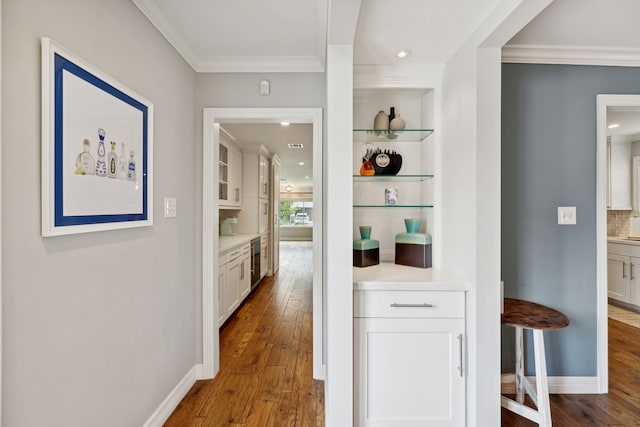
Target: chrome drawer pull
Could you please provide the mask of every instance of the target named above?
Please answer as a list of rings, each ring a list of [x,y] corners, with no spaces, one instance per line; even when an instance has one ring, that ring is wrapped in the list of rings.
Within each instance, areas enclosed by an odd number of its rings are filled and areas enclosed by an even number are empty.
[[[435,307],[431,304],[426,303],[418,304],[407,304],[394,303],[390,304],[390,307],[407,308],[428,308]]]

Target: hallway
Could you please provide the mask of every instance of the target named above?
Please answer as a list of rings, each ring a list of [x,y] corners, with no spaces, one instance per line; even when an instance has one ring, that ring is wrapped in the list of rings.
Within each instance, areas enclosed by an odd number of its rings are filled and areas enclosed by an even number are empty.
[[[197,381],[164,426],[168,427],[205,426],[324,426],[324,382],[312,380],[312,242],[280,242],[280,269],[277,275],[264,278],[256,290],[220,330],[220,371],[213,380]]]

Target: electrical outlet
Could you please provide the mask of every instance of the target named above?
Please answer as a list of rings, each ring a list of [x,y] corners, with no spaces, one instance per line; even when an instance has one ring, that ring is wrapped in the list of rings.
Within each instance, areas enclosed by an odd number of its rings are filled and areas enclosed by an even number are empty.
[[[173,218],[177,216],[177,205],[176,198],[165,198],[164,201],[164,217],[167,218]]]
[[[576,224],[576,207],[558,207],[558,224],[563,225],[572,225]]]

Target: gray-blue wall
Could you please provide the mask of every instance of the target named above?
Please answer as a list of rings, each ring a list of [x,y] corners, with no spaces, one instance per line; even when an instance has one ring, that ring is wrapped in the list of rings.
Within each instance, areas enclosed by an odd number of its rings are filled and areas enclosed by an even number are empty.
[[[541,303],[560,310],[570,318],[571,325],[563,330],[545,333],[548,374],[556,376],[596,376],[596,94],[640,94],[640,68],[555,65],[525,64],[504,64],[502,81],[502,277],[505,282],[505,295]],[[513,372],[513,329],[503,327],[502,364],[504,372]],[[557,206],[577,206],[577,225],[557,225]],[[533,367],[531,345],[527,345],[527,365]]]

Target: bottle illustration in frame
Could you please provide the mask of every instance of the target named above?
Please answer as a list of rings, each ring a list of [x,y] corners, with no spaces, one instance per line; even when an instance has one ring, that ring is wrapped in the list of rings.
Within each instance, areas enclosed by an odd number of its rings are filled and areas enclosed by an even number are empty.
[[[104,145],[105,133],[104,129],[100,128],[98,131],[99,138],[98,155],[98,159],[96,163],[96,176],[103,177],[107,176],[107,165],[105,161],[105,149]]]

